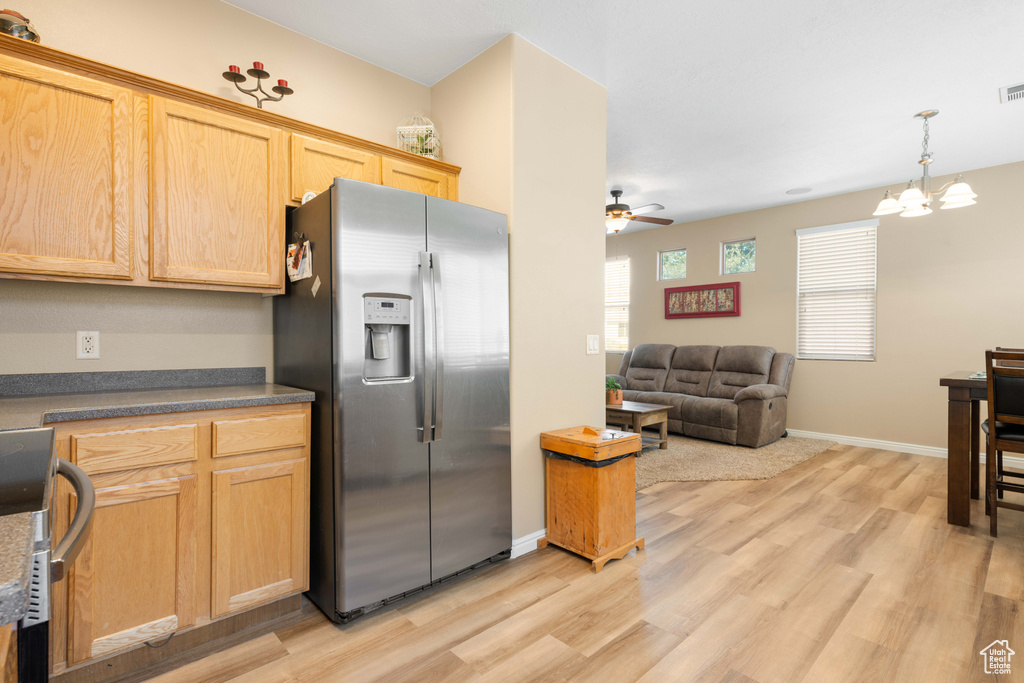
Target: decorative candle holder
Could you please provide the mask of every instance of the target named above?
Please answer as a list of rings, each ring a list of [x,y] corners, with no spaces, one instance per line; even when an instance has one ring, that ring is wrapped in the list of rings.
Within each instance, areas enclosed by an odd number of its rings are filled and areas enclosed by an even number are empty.
[[[240,83],[246,82],[246,76],[241,73],[238,66],[230,65],[228,71],[223,72],[223,77],[234,84],[238,90],[255,98],[257,102],[257,107],[262,109],[264,101],[280,101],[285,96],[293,93],[286,80],[279,79],[276,86],[270,88],[277,96],[273,96],[263,90],[261,81],[270,77],[269,73],[264,70],[264,65],[260,62],[254,62],[253,67],[247,70],[247,74],[256,79],[256,87],[248,89],[241,87]]]

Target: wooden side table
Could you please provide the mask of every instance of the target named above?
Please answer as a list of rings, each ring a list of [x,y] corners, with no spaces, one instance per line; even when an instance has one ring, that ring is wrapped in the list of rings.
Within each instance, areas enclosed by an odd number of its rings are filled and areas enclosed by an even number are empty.
[[[606,423],[631,428],[634,433],[641,434],[643,447],[658,445],[661,450],[667,450],[668,439],[667,424],[670,406],[664,405],[630,401],[623,401],[621,405],[606,405]],[[656,424],[660,429],[658,438],[643,436],[642,427]]]
[[[635,474],[634,456],[642,448],[641,435],[586,426],[541,433],[541,446],[546,457],[546,496],[547,536],[538,541],[538,549],[551,543],[592,560],[594,571],[599,572],[608,561],[623,558],[632,548],[644,549],[644,539],[636,537]]]

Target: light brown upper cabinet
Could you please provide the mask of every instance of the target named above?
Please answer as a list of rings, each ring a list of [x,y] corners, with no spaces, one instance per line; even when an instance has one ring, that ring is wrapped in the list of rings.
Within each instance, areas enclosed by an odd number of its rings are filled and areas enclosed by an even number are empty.
[[[459,167],[255,108],[248,103],[222,99],[26,41],[0,39],[0,277],[159,287],[274,293],[284,292],[285,204],[298,203],[305,191],[323,192],[335,177],[350,178],[458,200]]]
[[[291,200],[301,201],[303,194],[309,190],[318,194],[330,187],[334,178],[339,177],[380,184],[380,157],[372,153],[291,133]]]
[[[385,156],[382,160],[382,185],[407,190],[424,194],[457,201],[457,185],[454,175],[432,169],[405,161],[390,158]]]
[[[285,218],[283,136],[282,130],[202,108],[154,96],[150,97],[150,276],[154,280],[259,287],[277,287],[282,285]]]
[[[130,280],[132,176],[131,169],[132,91],[2,55],[0,55],[0,271],[32,274]]]

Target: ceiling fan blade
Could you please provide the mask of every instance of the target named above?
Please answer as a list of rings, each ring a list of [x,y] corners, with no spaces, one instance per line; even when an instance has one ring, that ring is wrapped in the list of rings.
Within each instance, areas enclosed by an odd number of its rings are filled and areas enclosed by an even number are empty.
[[[670,225],[674,222],[670,219],[656,218],[652,217],[638,216],[634,216],[630,219],[639,222],[651,223],[661,225]]]
[[[630,210],[630,214],[631,213],[636,216],[657,211],[664,210],[665,207],[659,204],[649,204],[642,206]]]

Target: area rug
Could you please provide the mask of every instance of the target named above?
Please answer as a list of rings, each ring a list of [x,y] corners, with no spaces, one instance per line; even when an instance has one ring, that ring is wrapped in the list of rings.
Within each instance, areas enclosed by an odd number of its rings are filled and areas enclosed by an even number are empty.
[[[837,443],[832,441],[791,436],[757,449],[690,438],[669,434],[667,451],[656,447],[644,449],[636,461],[636,490],[640,490],[663,481],[703,481],[768,479],[828,449]]]

